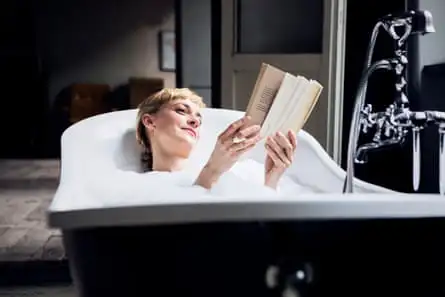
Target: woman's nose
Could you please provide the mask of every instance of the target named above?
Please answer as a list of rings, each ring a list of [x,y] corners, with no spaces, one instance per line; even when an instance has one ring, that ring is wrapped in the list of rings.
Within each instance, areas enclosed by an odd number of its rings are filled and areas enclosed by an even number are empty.
[[[196,128],[200,125],[200,123],[199,119],[198,119],[195,117],[190,117],[188,120],[188,124],[193,127]]]

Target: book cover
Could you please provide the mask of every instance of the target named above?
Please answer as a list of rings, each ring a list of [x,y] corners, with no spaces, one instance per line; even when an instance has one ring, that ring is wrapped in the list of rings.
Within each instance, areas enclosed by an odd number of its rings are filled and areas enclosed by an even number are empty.
[[[275,97],[284,79],[286,73],[279,69],[270,65],[263,63],[262,65],[249,101],[246,111],[246,115],[250,115],[252,119],[251,124],[255,124],[262,125],[271,107]]]

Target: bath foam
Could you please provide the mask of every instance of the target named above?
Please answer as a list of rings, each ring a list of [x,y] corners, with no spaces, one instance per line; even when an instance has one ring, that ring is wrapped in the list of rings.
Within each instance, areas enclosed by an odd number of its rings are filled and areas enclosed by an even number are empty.
[[[299,185],[286,175],[281,178],[277,190],[264,186],[264,164],[251,159],[245,159],[235,164],[232,169],[223,176],[211,191],[215,195],[221,195],[226,196],[235,195],[240,195],[248,197],[257,195],[258,196],[286,196],[288,195],[293,196],[300,193],[307,193],[314,192],[310,188]]]
[[[209,190],[193,184],[200,171],[198,167],[194,166],[179,172],[148,172],[142,173],[116,170],[110,171],[100,170],[108,173],[102,176],[95,174],[91,170],[87,179],[86,191],[96,204],[108,207],[154,204],[165,204],[182,202],[186,200],[194,203],[201,201],[224,201],[231,200],[235,201],[241,197],[256,200],[273,196],[290,196],[294,197],[300,193],[314,192],[310,189],[299,185],[286,176],[282,178],[277,191],[264,186],[264,164],[251,159],[247,159],[238,162],[220,178],[213,188]],[[192,202],[188,197],[193,197]]]

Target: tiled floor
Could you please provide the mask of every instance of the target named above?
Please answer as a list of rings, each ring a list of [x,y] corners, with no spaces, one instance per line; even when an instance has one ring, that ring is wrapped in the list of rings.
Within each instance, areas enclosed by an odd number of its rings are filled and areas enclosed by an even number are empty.
[[[62,244],[60,232],[56,230],[52,230],[47,227],[45,213],[51,201],[57,187],[59,172],[59,162],[55,160],[0,160],[0,261],[58,260],[63,259],[65,255]]]
[[[59,160],[10,160],[0,159],[0,189],[8,189],[29,190],[39,188],[47,188],[54,189],[57,187],[60,169],[59,168],[60,164]]]

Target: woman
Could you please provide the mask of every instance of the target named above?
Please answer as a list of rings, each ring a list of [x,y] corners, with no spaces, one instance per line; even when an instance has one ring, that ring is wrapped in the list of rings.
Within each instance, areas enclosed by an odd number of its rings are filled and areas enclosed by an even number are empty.
[[[145,170],[152,171],[178,171],[182,169],[191,152],[199,139],[202,120],[200,109],[205,107],[202,98],[187,88],[165,88],[146,99],[140,104],[137,119],[137,139],[144,149],[143,159]],[[248,125],[249,117],[244,117],[230,124],[218,137],[216,145],[209,159],[196,179],[195,184],[210,190],[223,174],[232,168],[242,155],[254,147],[260,139],[260,127],[256,125]],[[278,183],[287,168],[291,165],[296,145],[296,135],[290,130],[286,136],[280,133],[268,138],[265,144],[267,152],[264,171],[265,185],[275,190]],[[240,142],[234,140],[235,138],[244,139]]]

